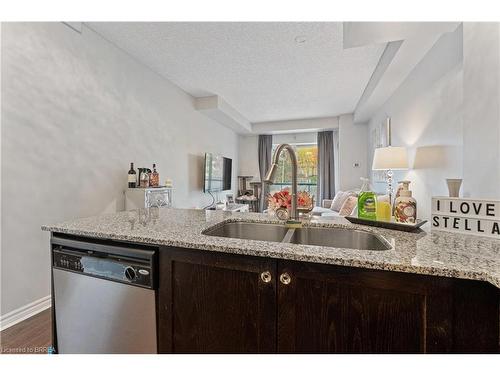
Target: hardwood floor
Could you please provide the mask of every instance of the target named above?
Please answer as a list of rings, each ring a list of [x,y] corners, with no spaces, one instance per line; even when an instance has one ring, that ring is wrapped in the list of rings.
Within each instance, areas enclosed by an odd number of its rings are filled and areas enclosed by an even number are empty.
[[[4,330],[0,332],[0,353],[5,354],[46,354],[52,342],[51,333],[51,308],[44,311],[26,320]]]

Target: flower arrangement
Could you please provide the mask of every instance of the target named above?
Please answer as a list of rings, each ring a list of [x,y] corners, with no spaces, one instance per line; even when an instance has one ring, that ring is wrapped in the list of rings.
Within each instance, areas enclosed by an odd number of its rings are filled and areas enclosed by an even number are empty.
[[[313,199],[308,192],[304,191],[301,191],[297,193],[297,200],[299,209],[301,208],[308,209],[312,209],[313,207]]]
[[[280,208],[291,208],[291,202],[292,198],[290,193],[286,187],[285,189],[284,189],[273,194],[269,194],[268,201],[268,208],[273,211],[275,211]]]
[[[287,187],[284,189],[268,196],[268,206],[270,210],[275,211],[280,208],[284,208],[288,209],[292,207],[291,206],[292,197]],[[301,191],[297,193],[297,202],[298,208],[312,209],[313,204],[313,200],[309,193],[305,191]]]

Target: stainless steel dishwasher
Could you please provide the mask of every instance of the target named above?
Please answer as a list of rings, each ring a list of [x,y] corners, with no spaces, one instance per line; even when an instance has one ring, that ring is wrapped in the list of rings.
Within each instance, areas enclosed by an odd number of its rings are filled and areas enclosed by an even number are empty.
[[[61,353],[157,353],[155,294],[155,251],[146,247],[127,245],[109,245],[104,241],[96,242],[77,240],[70,238],[52,236],[52,247],[53,295],[55,322],[56,352]]]

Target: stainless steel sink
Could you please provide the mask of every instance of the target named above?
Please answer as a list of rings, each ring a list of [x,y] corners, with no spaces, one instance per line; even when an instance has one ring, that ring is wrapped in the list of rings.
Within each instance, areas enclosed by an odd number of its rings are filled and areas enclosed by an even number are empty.
[[[390,243],[382,236],[361,230],[341,228],[323,227],[306,227],[290,229],[282,225],[274,224],[243,222],[228,222],[214,228],[210,228],[202,233],[211,236],[266,241],[330,247],[380,251],[392,249]]]
[[[387,250],[391,249],[390,243],[381,236],[371,233],[359,230],[339,228],[302,227],[295,230],[290,240],[291,243],[309,245],[323,246],[339,248],[346,248],[362,250]]]
[[[213,229],[209,229],[203,233],[210,236],[213,236],[244,239],[276,242],[282,242],[288,230],[289,229],[282,225],[260,223],[238,222],[229,222]]]

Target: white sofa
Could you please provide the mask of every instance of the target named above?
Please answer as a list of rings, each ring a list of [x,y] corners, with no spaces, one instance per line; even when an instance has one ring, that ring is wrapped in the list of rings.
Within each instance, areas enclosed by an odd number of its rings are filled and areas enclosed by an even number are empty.
[[[353,197],[357,197],[359,192],[358,190],[346,190],[344,191],[340,190],[336,192],[334,199],[323,199],[320,206],[315,207],[312,212],[313,216],[330,217],[339,217],[343,206],[347,200]],[[355,207],[353,207],[352,211],[346,214],[349,215],[355,211]],[[345,210],[342,216],[346,216]]]
[[[321,206],[317,206],[313,208],[312,213],[313,216],[330,217],[338,217],[340,212],[336,211],[335,211],[330,208],[332,204],[333,200],[334,199],[323,199],[322,202]]]

